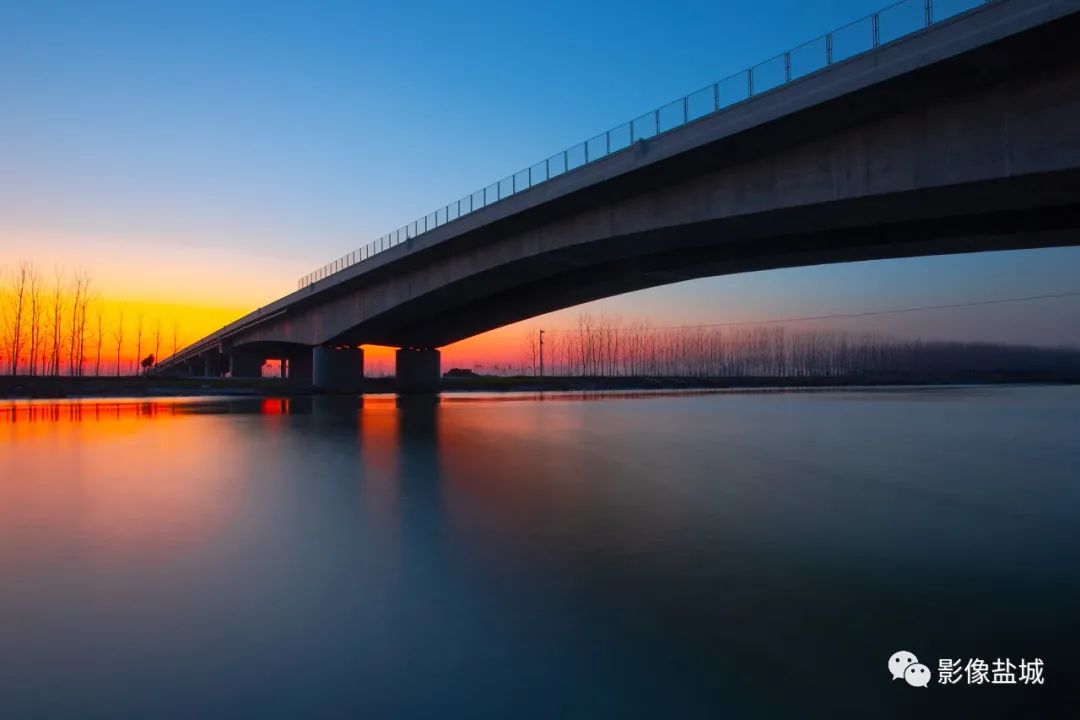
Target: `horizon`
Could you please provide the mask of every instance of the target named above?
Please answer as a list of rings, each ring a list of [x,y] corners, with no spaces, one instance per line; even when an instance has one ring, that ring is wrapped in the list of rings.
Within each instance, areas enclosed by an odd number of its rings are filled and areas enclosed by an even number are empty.
[[[20,272],[29,273],[22,287],[21,347],[18,365],[31,374],[40,374],[56,299],[61,304],[61,350],[69,353],[72,342],[85,346],[81,375],[136,374],[141,359],[152,356],[157,363],[186,348],[191,342],[236,320],[239,309],[185,306],[166,303],[127,303],[99,295],[90,276],[77,273],[68,275],[56,268],[50,277],[30,261],[22,261],[10,272],[0,271],[0,368],[10,368],[14,317]],[[526,375],[528,347],[541,329],[550,339],[582,332],[582,327],[597,325],[601,332],[629,332],[642,329],[652,332],[700,330],[719,331],[747,328],[777,327],[789,332],[822,332],[903,342],[974,344],[1067,350],[1080,350],[1080,340],[1072,338],[1039,342],[993,338],[980,331],[973,336],[943,328],[936,334],[922,335],[916,329],[928,323],[918,319],[904,333],[875,326],[903,326],[905,317],[933,316],[954,328],[957,316],[982,314],[989,310],[1035,317],[1046,304],[1075,302],[1080,295],[1078,290],[1021,297],[982,298],[956,303],[902,307],[865,308],[842,313],[666,325],[657,323],[647,316],[629,316],[605,311],[605,301],[588,303],[516,323],[445,347],[442,369],[491,369],[495,374],[516,372]],[[393,347],[363,344],[370,376],[388,376],[387,367],[393,367]],[[88,289],[81,291],[85,303],[81,312],[75,308],[73,283],[78,276],[86,279]],[[490,345],[472,349],[473,342],[498,337],[502,345],[493,354]],[[30,337],[44,337],[34,351],[37,361],[30,370]],[[37,283],[38,320],[31,317],[33,283]],[[279,365],[274,360],[264,364],[263,376],[274,377]],[[59,363],[60,374],[75,374],[71,360]],[[208,324],[182,325],[193,317]],[[81,318],[82,328],[72,328],[73,317]]]

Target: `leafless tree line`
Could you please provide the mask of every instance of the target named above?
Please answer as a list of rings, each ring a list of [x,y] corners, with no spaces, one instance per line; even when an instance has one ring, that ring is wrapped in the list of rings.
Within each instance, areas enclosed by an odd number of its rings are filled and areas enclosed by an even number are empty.
[[[114,318],[108,317],[107,305],[95,290],[89,274],[80,270],[68,273],[57,267],[48,278],[31,262],[21,262],[13,269],[0,272],[0,371],[12,375],[38,376],[127,374],[148,368],[160,357],[164,336],[161,318],[156,318],[151,328],[143,311],[139,310],[135,318],[135,363],[123,359],[127,326],[126,309],[121,305]],[[179,325],[173,320],[171,330],[172,353],[179,347]],[[153,351],[143,359],[144,341],[152,344]],[[113,359],[105,355],[107,350]]]
[[[546,331],[544,341],[545,375],[568,376],[762,377],[845,377],[901,373],[921,374],[1002,371],[1053,371],[1080,372],[1080,349],[1067,347],[1052,348],[1018,345],[902,339],[877,334],[815,329],[795,329],[777,324],[745,326],[658,328],[641,321],[624,323],[618,317],[581,314],[572,330]],[[525,337],[522,363],[528,374],[539,374],[538,334],[534,329]]]

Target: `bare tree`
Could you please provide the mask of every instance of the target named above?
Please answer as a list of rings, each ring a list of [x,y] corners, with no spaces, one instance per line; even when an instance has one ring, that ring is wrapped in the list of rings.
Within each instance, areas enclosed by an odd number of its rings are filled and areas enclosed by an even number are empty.
[[[119,315],[116,327],[113,332],[113,336],[116,343],[116,365],[115,372],[116,376],[120,376],[121,372],[121,353],[123,344],[124,336],[125,309],[122,305],[119,311]]]
[[[36,267],[30,263],[28,282],[29,304],[29,354],[28,373],[32,376],[37,374],[37,363],[41,349],[43,331],[42,318],[44,307],[42,292],[41,276]]]
[[[156,320],[153,336],[154,340],[154,351],[153,353],[154,361],[155,366],[160,359],[161,327],[161,319],[159,315]]]
[[[96,344],[95,363],[95,376],[101,376],[101,355],[104,337],[104,319],[105,315],[104,304],[100,299],[95,304],[95,323],[96,327],[95,340]]]
[[[531,368],[532,375],[537,375],[538,345],[538,331],[534,328],[530,327],[526,332],[525,339],[525,347],[526,361]]]
[[[145,315],[144,310],[140,307],[137,314],[136,321],[136,358],[141,361],[143,359],[141,354],[144,329],[144,319]]]
[[[81,306],[78,315],[79,320],[78,333],[77,335],[79,348],[77,356],[78,362],[78,375],[83,375],[86,361],[87,324],[88,308],[93,296],[90,290],[90,277],[83,272]]]
[[[85,346],[86,312],[90,282],[89,277],[83,270],[74,274],[71,283],[72,304],[70,313],[71,321],[69,332],[68,356],[69,362],[69,375],[82,375],[82,367],[85,360]]]
[[[63,271],[57,266],[54,270],[54,282],[52,296],[50,328],[51,332],[50,361],[49,373],[55,376],[60,375],[60,362],[62,351],[64,304],[64,280]]]
[[[68,350],[68,374],[74,376],[76,373],[76,354],[78,350],[77,334],[78,330],[78,315],[81,302],[81,285],[77,272],[71,282],[70,291],[72,302],[70,318]]]
[[[14,271],[12,288],[10,292],[5,313],[5,348],[8,352],[10,374],[14,377],[18,372],[26,329],[24,326],[27,322],[27,309],[31,267],[29,263],[24,262]]]

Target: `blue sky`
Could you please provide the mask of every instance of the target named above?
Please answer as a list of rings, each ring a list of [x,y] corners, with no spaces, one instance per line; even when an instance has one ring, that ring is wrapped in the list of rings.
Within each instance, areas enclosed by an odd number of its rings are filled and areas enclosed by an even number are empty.
[[[230,282],[229,273],[211,274],[185,289],[209,303],[225,295],[231,303],[258,305],[293,288],[296,277],[400,225],[590,136],[874,10],[881,4],[862,0],[723,2],[365,3],[7,2],[0,4],[0,153],[5,168],[0,185],[0,266],[19,256],[87,264],[110,282],[109,259],[161,255],[230,269],[245,267],[248,282]],[[699,281],[607,301],[598,308],[663,321],[705,322],[968,300],[1079,289],[1080,250],[1065,249],[810,268]],[[1019,340],[1080,342],[1080,304],[1075,299],[966,313],[961,334]],[[937,320],[906,318],[877,321],[883,330],[938,333]],[[129,282],[133,294],[152,294],[170,284],[149,270]],[[937,0],[942,8],[965,0]]]

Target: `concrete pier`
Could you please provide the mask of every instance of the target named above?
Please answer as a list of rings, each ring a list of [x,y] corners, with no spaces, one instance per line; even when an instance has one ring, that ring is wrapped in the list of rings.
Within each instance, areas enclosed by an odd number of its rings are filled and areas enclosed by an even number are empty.
[[[441,354],[438,349],[426,348],[404,348],[396,350],[396,378],[398,393],[436,393],[439,389],[441,374]]]
[[[320,345],[313,348],[312,355],[312,383],[318,389],[338,391],[358,391],[363,387],[364,371],[363,349],[357,347]]]
[[[292,385],[305,387],[313,385],[313,358],[314,348],[305,348],[290,354],[282,361],[287,363],[287,382]]]

